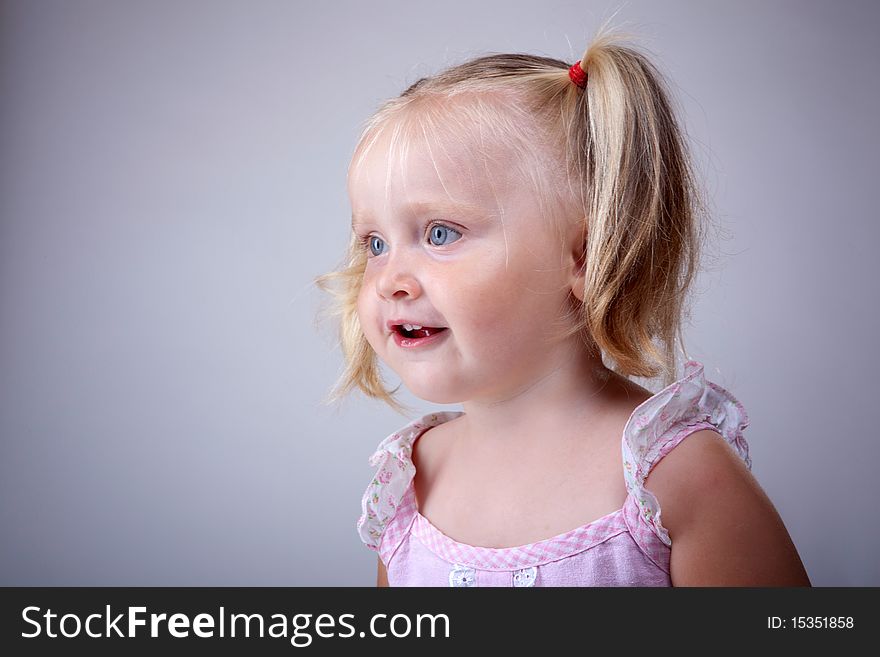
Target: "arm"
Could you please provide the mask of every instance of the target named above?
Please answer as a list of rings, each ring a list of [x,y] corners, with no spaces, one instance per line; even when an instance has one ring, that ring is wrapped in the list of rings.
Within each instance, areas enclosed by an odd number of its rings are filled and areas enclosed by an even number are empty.
[[[379,557],[378,560],[377,587],[389,587],[386,568]]]
[[[670,574],[673,586],[811,586],[810,581],[796,549],[776,509],[735,451],[717,432],[703,429],[689,436],[657,464],[646,481],[645,487],[657,496],[661,510],[661,521],[672,541]]]

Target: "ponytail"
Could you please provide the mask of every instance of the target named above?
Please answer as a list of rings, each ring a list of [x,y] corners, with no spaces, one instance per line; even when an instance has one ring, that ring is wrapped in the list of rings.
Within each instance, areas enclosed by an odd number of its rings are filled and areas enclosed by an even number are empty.
[[[587,238],[583,300],[576,309],[577,328],[589,335],[620,374],[650,378],[661,376],[666,386],[676,377],[675,342],[683,344],[681,323],[686,297],[697,271],[702,234],[699,220],[702,208],[686,146],[660,73],[642,53],[614,42],[613,35],[600,35],[589,47],[580,63],[590,81],[573,109],[569,123],[569,153],[577,154],[573,167],[582,174]]]

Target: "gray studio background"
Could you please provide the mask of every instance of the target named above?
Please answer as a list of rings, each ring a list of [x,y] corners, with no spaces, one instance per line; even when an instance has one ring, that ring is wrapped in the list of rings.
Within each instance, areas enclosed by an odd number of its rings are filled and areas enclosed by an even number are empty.
[[[397,94],[419,77],[486,51],[524,51],[575,60],[595,28],[621,6],[614,23],[637,31],[672,83],[725,239],[716,241],[718,263],[701,277],[687,340],[710,379],[730,389],[749,411],[753,472],[780,512],[815,585],[880,585],[876,424],[878,359],[876,161],[878,150],[878,5],[868,2],[525,2],[501,0],[489,2],[3,2],[0,6],[0,576],[1,585],[372,585],[377,561],[355,534],[361,495],[374,474],[366,461],[380,440],[408,420],[358,395],[336,408],[320,404],[342,367],[331,325],[314,323],[321,297],[310,281],[337,264],[346,244],[350,214],[344,176],[360,125],[384,98]],[[425,413],[433,406],[404,396]]]

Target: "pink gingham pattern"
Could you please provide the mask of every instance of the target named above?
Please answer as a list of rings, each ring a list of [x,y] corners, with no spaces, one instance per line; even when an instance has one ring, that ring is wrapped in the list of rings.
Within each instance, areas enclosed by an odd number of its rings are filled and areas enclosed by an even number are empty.
[[[422,541],[428,549],[449,562],[489,571],[505,571],[535,567],[576,554],[627,530],[621,509],[583,526],[551,538],[526,545],[506,548],[477,547],[458,542],[445,535],[417,511],[410,532]]]
[[[459,416],[462,412],[436,412],[418,418],[383,440],[369,461],[378,468],[362,499],[362,513],[356,526],[365,545],[378,552],[387,570],[390,585],[536,585],[669,585],[671,541],[661,521],[661,510],[655,496],[643,486],[653,466],[689,435],[704,428],[714,430],[732,445],[750,469],[749,447],[741,432],[750,424],[745,409],[727,390],[705,379],[703,366],[695,361],[685,362],[685,376],[642,403],[632,412],[624,428],[621,442],[624,479],[628,493],[622,508],[568,532],[522,546],[494,548],[464,544],[450,538],[419,513],[412,483],[416,471],[411,459],[413,443],[429,428]]]

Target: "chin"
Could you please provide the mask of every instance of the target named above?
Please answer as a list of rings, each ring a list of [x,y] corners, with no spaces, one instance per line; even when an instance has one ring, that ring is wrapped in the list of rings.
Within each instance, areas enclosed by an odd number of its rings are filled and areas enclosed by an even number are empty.
[[[454,404],[463,402],[463,396],[461,392],[449,387],[442,385],[438,385],[436,381],[405,381],[405,385],[413,395],[424,401],[437,404]]]

